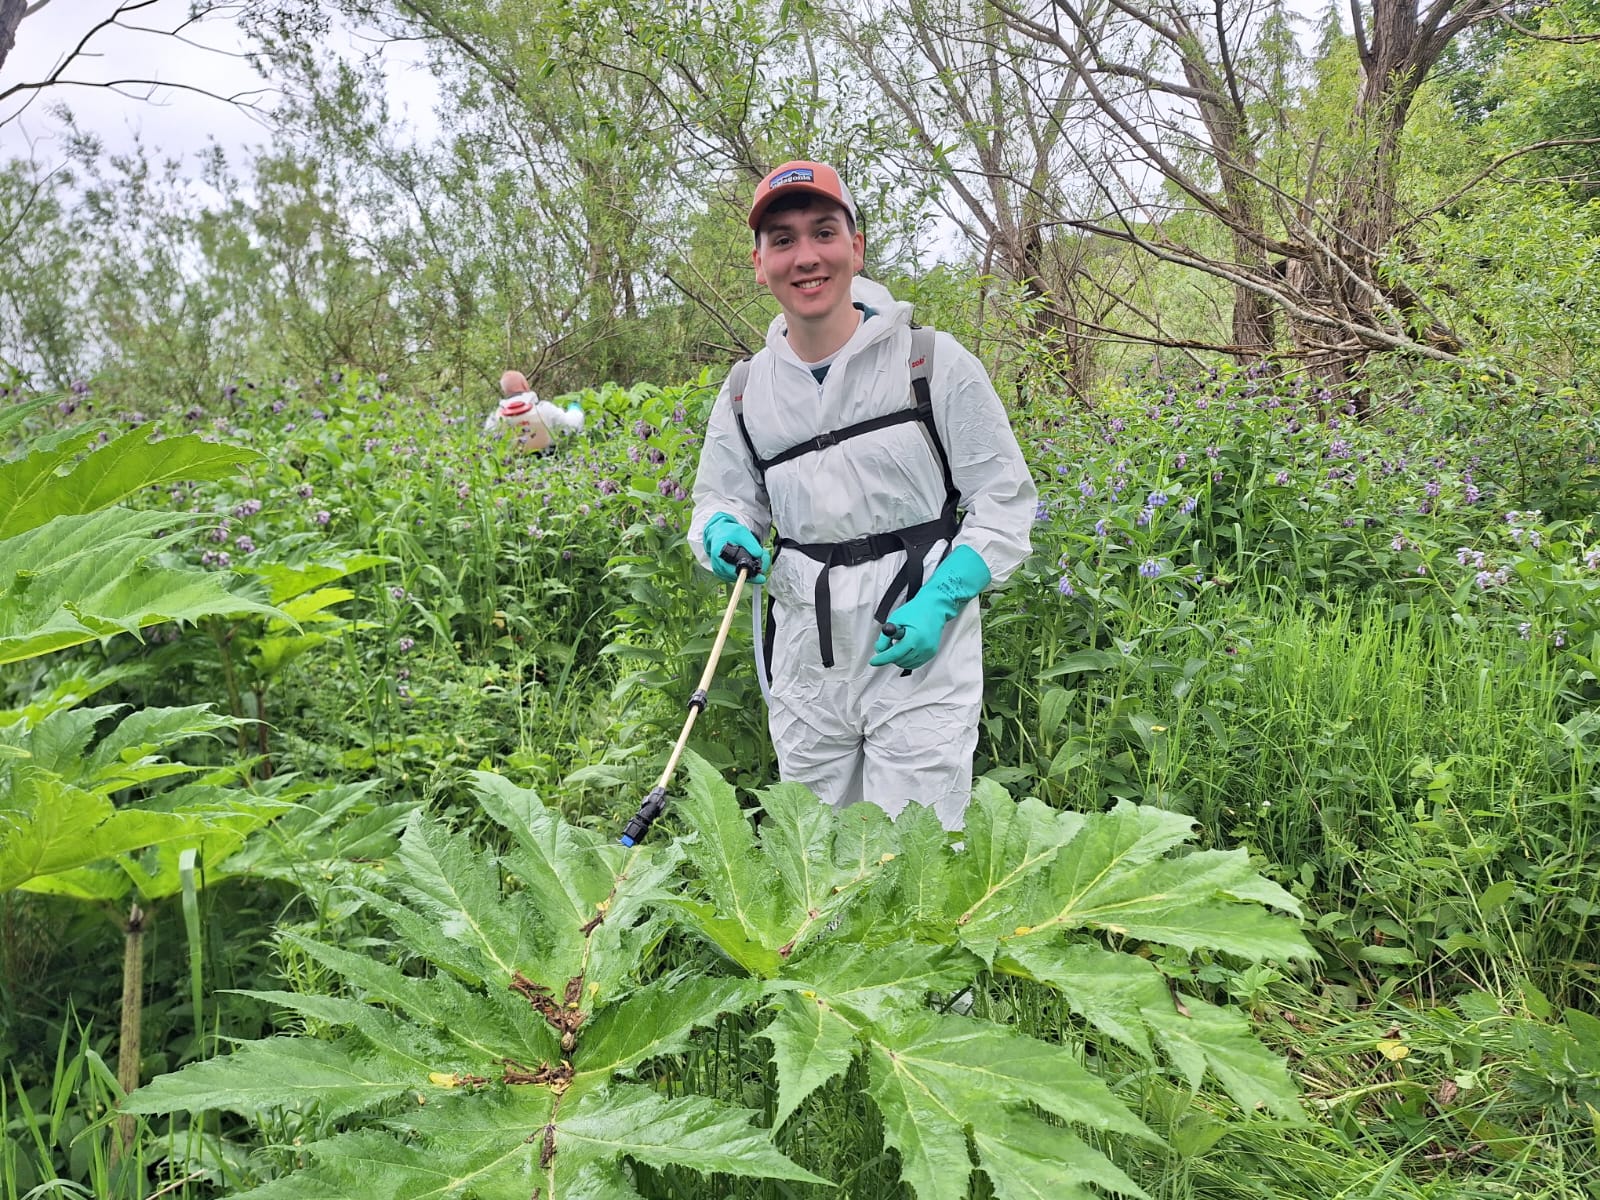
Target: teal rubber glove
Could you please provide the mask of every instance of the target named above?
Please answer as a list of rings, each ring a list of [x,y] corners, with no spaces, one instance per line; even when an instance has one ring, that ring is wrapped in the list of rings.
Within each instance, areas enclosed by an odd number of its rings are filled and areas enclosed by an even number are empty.
[[[895,626],[895,636],[880,634],[870,666],[896,666],[909,670],[925,665],[937,653],[946,624],[991,581],[991,573],[979,554],[967,546],[959,546],[952,550],[914,597],[891,612],[884,627]]]
[[[711,568],[718,578],[733,583],[738,577],[738,569],[723,558],[723,550],[730,545],[736,546],[760,561],[760,572],[750,577],[749,582],[763,584],[771,564],[770,554],[748,527],[727,513],[718,512],[713,515],[703,531],[703,543],[710,560]]]

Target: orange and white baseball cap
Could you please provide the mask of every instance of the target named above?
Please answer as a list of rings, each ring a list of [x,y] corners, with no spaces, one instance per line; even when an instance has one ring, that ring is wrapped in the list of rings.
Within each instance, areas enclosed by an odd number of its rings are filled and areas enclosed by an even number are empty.
[[[825,164],[803,160],[794,160],[783,164],[772,171],[757,186],[748,219],[749,228],[758,231],[763,214],[772,203],[785,196],[800,193],[815,195],[837,203],[845,208],[853,222],[859,224],[859,214],[852,194],[835,169]]]

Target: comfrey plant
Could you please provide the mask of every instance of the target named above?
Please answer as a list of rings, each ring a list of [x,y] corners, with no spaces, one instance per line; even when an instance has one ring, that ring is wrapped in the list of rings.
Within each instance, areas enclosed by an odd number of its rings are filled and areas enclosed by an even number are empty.
[[[1077,1046],[1048,1043],[940,1004],[990,970],[1050,987],[1078,1017],[1081,1037],[1105,1036],[1193,1090],[1210,1074],[1239,1106],[1299,1119],[1297,1094],[1281,1062],[1254,1040],[1243,1014],[1187,994],[1157,966],[1202,949],[1253,961],[1309,958],[1294,913],[1294,899],[1253,872],[1242,852],[1186,851],[1190,822],[1169,812],[1130,805],[1082,816],[981,789],[958,852],[931,816],[916,808],[894,823],[871,805],[836,814],[795,784],[766,789],[758,833],[726,782],[694,758],[680,814],[694,836],[625,850],[596,832],[570,826],[531,794],[492,774],[475,777],[484,811],[507,830],[512,848],[490,857],[430,818],[414,817],[390,870],[391,893],[362,895],[395,926],[394,952],[431,968],[423,974],[305,938],[295,942],[343,983],[343,995],[256,993],[332,1031],[327,1037],[272,1037],[155,1081],[127,1101],[129,1112],[300,1109],[344,1130],[301,1147],[301,1168],[247,1193],[254,1200],[371,1197],[637,1198],[630,1162],[822,1184],[779,1151],[749,1111],[700,1094],[668,1098],[644,1082],[641,1064],[686,1050],[694,1031],[740,1011],[761,1019],[777,1075],[774,1126],[781,1127],[813,1092],[863,1059],[866,1089],[918,1200],[960,1200],[980,1169],[1002,1199],[1089,1200],[1092,1186],[1128,1196],[1147,1194],[1090,1141],[1160,1139],[1086,1066]],[[720,950],[723,974],[683,967],[664,978],[643,979],[644,962],[670,924]]]

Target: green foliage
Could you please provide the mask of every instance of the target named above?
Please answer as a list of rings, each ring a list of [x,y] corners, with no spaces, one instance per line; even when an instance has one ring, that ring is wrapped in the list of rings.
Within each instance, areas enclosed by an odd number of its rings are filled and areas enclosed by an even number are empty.
[[[545,1196],[635,1196],[621,1161],[814,1182],[746,1123],[751,1114],[702,1095],[661,1096],[642,1083],[644,1063],[682,1053],[723,1015],[760,1009],[777,1076],[775,1126],[859,1058],[905,1179],[920,1198],[965,1197],[970,1173],[982,1168],[1002,1196],[1089,1196],[1088,1183],[1145,1196],[1091,1141],[1106,1135],[1160,1140],[1067,1046],[927,1004],[967,988],[986,969],[1041,981],[1085,1017],[1084,1039],[1105,1031],[1193,1092],[1210,1076],[1241,1106],[1299,1120],[1298,1096],[1280,1062],[1253,1038],[1241,1014],[1174,990],[1153,960],[1111,950],[1103,939],[1179,946],[1249,960],[1309,956],[1293,920],[1265,913],[1262,903],[1297,912],[1294,900],[1252,872],[1240,852],[1173,853],[1190,835],[1188,821],[1145,808],[1077,818],[980,791],[963,850],[951,850],[938,824],[917,808],[895,825],[870,805],[836,814],[793,784],[766,790],[759,836],[719,775],[695,756],[680,813],[695,836],[628,851],[564,821],[527,791],[487,773],[475,778],[481,808],[510,837],[508,849],[493,858],[432,820],[413,817],[383,893],[364,894],[396,927],[390,957],[424,958],[434,969],[422,976],[307,938],[296,943],[346,984],[344,996],[261,992],[327,1036],[268,1039],[148,1084],[126,1104],[135,1113],[226,1108],[252,1115],[289,1105],[333,1128],[360,1114],[358,1125],[306,1147],[312,1165],[251,1195],[456,1196],[541,1187]],[[649,979],[646,955],[670,919],[715,947],[737,974],[679,970]],[[1111,995],[1096,980],[1121,979]]]

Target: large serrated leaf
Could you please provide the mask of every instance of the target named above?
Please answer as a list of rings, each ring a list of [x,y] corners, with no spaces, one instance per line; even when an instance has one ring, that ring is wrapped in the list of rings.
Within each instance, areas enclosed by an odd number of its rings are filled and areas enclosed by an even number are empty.
[[[228,1109],[251,1115],[285,1107],[314,1109],[327,1120],[370,1109],[428,1083],[412,1065],[374,1053],[360,1053],[357,1046],[295,1037],[278,1037],[243,1045],[227,1055],[191,1064],[176,1073],[158,1077],[123,1100],[122,1111],[141,1114]]]
[[[403,834],[396,859],[399,880],[420,910],[437,923],[441,934],[472,949],[496,970],[499,982],[508,983],[533,955],[533,931],[514,906],[502,899],[498,868],[466,842],[416,813]]]
[[[997,785],[981,780],[968,816],[966,846],[950,869],[951,884],[945,912],[962,941],[986,960],[991,960],[998,935],[1015,927],[1018,906],[1035,887],[1034,877],[1054,860],[1061,846],[1078,833],[1085,821],[1080,815],[1052,810],[1033,798],[1016,803]]]
[[[27,889],[49,876],[152,845],[194,837],[204,827],[201,819],[191,815],[115,808],[109,798],[63,783],[55,774],[15,765],[10,772],[9,796],[0,796],[0,892],[19,886]]]
[[[774,1017],[759,1035],[772,1044],[779,1085],[773,1126],[780,1127],[810,1094],[829,1080],[844,1073],[858,1048],[856,1029],[814,991],[781,990],[773,998]]]
[[[57,516],[88,513],[114,505],[148,487],[179,482],[221,478],[236,471],[239,466],[262,460],[259,452],[184,435],[153,442],[130,432],[85,455],[80,442],[68,442],[0,465],[0,539],[31,529]]]
[[[958,1200],[965,1195],[972,1164],[967,1151],[965,1129],[992,1123],[1000,1110],[1023,1112],[1032,1103],[1061,1118],[1104,1132],[1117,1132],[1157,1140],[1153,1133],[1065,1050],[997,1026],[960,1018],[924,1014],[886,1029],[877,1025],[868,1034],[870,1062],[869,1091],[884,1117],[886,1141],[900,1154],[903,1175],[921,1200]]]
[[[584,1030],[581,1049],[573,1062],[577,1070],[574,1087],[587,1077],[606,1082],[616,1074],[630,1071],[647,1059],[687,1050],[692,1031],[713,1024],[720,1015],[751,1006],[760,994],[760,985],[752,979],[706,978],[661,981],[647,986],[600,1012]]]
[[[1054,1127],[1022,1113],[1002,1112],[973,1128],[973,1140],[981,1165],[993,1185],[998,1200],[1100,1200],[1101,1193],[1085,1185],[1145,1200],[1149,1195],[1102,1154],[1066,1130]]]
[[[692,754],[684,756],[689,778],[686,794],[678,806],[697,838],[688,848],[706,896],[721,921],[706,931],[715,938],[715,930],[736,930],[742,939],[775,953],[788,939],[788,924],[779,918],[779,901],[785,894],[776,867],[758,852],[752,825],[738,804],[732,787],[702,759]]]

